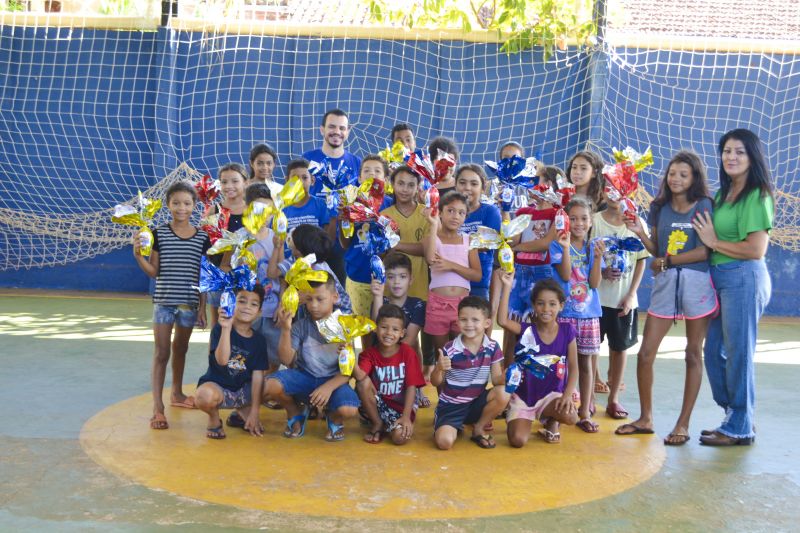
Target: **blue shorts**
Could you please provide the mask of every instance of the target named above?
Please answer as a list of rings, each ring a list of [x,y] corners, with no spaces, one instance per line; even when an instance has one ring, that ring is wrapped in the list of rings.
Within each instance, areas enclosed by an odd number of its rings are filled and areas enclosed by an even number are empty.
[[[154,304],[153,319],[153,324],[173,324],[177,323],[178,326],[185,328],[193,328],[197,320],[198,314],[197,306],[185,305],[170,305]]]
[[[531,265],[515,264],[515,270],[514,277],[509,297],[509,318],[518,322],[520,322],[531,316],[533,309],[531,299],[532,289],[536,282],[545,279],[552,277],[552,267],[549,265]]]
[[[281,332],[280,327],[275,323],[271,317],[262,317],[254,322],[252,326],[253,330],[264,337],[267,345],[267,353],[269,365],[276,368],[281,365],[278,353],[278,348]]]
[[[315,377],[305,371],[297,369],[285,369],[269,376],[267,379],[274,379],[279,381],[283,387],[285,394],[293,397],[297,401],[307,401],[310,394],[316,389],[330,380],[332,376],[320,378]],[[326,409],[331,412],[343,406],[360,407],[360,401],[356,392],[347,383],[342,385],[333,391],[329,399]]]
[[[215,386],[221,393],[223,397],[222,401],[217,407],[220,409],[238,409],[251,404],[252,398],[251,382],[248,382],[240,388],[236,390],[228,389],[214,382],[209,381],[202,383],[202,385],[209,384]]]
[[[434,426],[434,431],[445,425],[453,427],[459,431],[463,430],[464,424],[475,424],[480,418],[487,403],[488,394],[489,390],[484,390],[479,396],[470,402],[459,404],[439,402],[435,411]]]

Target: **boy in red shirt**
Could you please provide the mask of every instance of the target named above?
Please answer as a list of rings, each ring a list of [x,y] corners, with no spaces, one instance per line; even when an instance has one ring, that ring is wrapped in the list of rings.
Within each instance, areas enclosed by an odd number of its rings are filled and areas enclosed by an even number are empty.
[[[380,443],[385,433],[390,434],[393,442],[398,445],[406,444],[413,434],[416,404],[416,389],[425,385],[421,367],[416,352],[408,345],[401,342],[405,335],[405,314],[401,308],[393,304],[384,304],[379,311],[376,321],[376,332],[377,343],[360,354],[358,363],[353,374],[357,381],[356,389],[362,402],[362,410],[371,423],[370,431],[364,435],[364,441],[373,444]]]

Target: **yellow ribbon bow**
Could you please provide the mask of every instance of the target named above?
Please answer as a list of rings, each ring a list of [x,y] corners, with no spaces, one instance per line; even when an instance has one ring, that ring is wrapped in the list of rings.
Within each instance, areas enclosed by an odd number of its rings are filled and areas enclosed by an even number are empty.
[[[616,148],[613,148],[613,153],[616,163],[628,162],[633,165],[637,173],[646,168],[654,164],[653,154],[650,147],[647,148],[644,153],[638,153],[630,146],[621,151]]]
[[[123,204],[116,205],[112,217],[112,222],[118,223],[124,225],[128,225],[140,228],[140,251],[141,255],[146,257],[151,254],[153,241],[153,235],[149,227],[149,222],[162,207],[162,201],[159,199],[153,200],[146,198],[139,192],[136,206]]]
[[[295,315],[299,306],[299,296],[298,291],[309,292],[314,291],[309,282],[325,282],[328,278],[328,273],[323,270],[314,270],[312,266],[316,261],[316,254],[310,254],[306,256],[297,259],[287,272],[285,278],[288,285],[281,296],[281,301],[283,308]]]
[[[520,215],[512,220],[503,222],[500,232],[485,226],[479,226],[477,230],[470,234],[470,240],[469,247],[472,249],[498,249],[498,259],[503,270],[510,273],[514,271],[514,255],[509,243],[511,239],[520,234],[527,228],[531,220],[531,215]]]
[[[344,375],[351,375],[355,365],[355,355],[352,345],[353,339],[366,335],[376,328],[375,324],[369,317],[354,315],[344,315],[338,310],[326,318],[316,321],[319,332],[329,343],[340,343],[344,344],[339,353],[339,364],[340,372]]]

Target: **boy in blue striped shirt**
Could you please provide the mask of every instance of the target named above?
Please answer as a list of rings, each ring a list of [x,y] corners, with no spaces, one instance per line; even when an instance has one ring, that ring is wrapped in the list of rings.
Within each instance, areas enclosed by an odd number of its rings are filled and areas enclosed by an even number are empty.
[[[465,423],[474,425],[471,440],[484,449],[494,448],[496,444],[492,435],[485,428],[503,411],[509,402],[510,396],[503,387],[503,354],[498,344],[484,333],[491,328],[490,307],[488,302],[481,297],[469,296],[461,301],[458,307],[458,317],[461,334],[441,350],[434,370],[431,375],[431,383],[439,388],[439,402],[436,409],[434,424],[434,439],[438,448],[444,450],[451,449]],[[486,386],[490,379],[494,387],[487,391]]]

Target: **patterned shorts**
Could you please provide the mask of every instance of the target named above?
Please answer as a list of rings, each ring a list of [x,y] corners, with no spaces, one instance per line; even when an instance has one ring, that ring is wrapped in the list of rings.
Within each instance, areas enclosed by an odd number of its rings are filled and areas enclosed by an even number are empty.
[[[397,427],[397,422],[402,416],[402,414],[384,402],[380,396],[376,395],[375,397],[379,416],[383,423],[385,432],[390,433]],[[412,411],[410,418],[412,422],[415,420],[415,411]],[[360,410],[362,416],[366,417],[366,413],[362,407]]]
[[[577,351],[579,355],[592,355],[599,354],[600,350],[601,340],[600,323],[599,318],[575,318],[559,317],[557,322],[572,324],[577,333],[576,344],[577,342]]]

